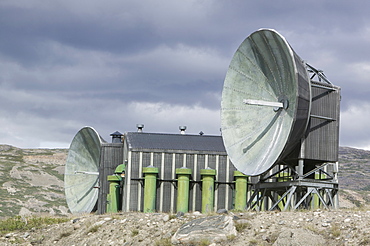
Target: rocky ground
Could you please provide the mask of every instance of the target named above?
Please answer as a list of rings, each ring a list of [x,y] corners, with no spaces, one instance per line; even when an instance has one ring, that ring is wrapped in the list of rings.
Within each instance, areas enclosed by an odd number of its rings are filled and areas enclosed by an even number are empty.
[[[237,234],[225,236],[213,241],[216,237],[208,238],[209,233],[205,231],[202,236],[198,236],[183,244],[184,245],[276,245],[306,245],[370,245],[370,210],[342,210],[332,211],[321,210],[311,211],[279,212],[229,212],[225,214],[215,214],[206,216],[196,212],[179,216],[161,213],[123,213],[99,215],[83,215],[70,217],[69,221],[59,224],[51,225],[41,229],[8,233],[0,237],[0,245],[107,245],[171,245],[171,239],[177,230],[186,223],[201,218],[209,218],[213,216],[229,216]]]
[[[26,224],[28,216],[62,216],[68,220],[67,222],[26,230],[1,231],[0,225],[0,245],[170,245],[179,241],[174,238],[175,232],[183,226],[191,230],[200,229],[194,221],[202,218],[206,220],[210,219],[214,216],[225,216],[230,219],[227,228],[233,228],[232,232],[219,237],[214,236],[209,230],[214,225],[210,225],[189,242],[183,244],[188,245],[329,245],[370,245],[370,209],[369,205],[370,197],[370,152],[348,148],[341,148],[340,155],[340,171],[339,175],[340,185],[339,197],[341,209],[333,211],[320,210],[312,211],[277,212],[258,212],[246,211],[242,213],[229,211],[225,214],[202,215],[198,212],[177,216],[172,214],[160,213],[145,214],[137,212],[100,215],[87,214],[81,215],[73,215],[69,214],[64,198],[63,181],[64,166],[67,150],[21,149],[6,145],[0,145],[0,220],[18,214]],[[219,224],[222,230],[226,229]]]

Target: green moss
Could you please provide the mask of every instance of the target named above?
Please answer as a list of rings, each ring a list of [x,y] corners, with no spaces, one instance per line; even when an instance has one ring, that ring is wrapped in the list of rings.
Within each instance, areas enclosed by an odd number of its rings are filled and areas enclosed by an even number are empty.
[[[359,242],[359,245],[370,245],[370,238],[368,237],[364,238]]]
[[[255,246],[258,245],[259,241],[258,243],[258,240],[254,239],[252,239],[249,241],[249,245],[251,246]]]
[[[235,227],[238,233],[239,232],[240,232],[244,230],[244,229],[248,229],[252,228],[251,224],[247,222],[248,223],[237,223],[236,222]]]
[[[98,229],[102,226],[100,225],[95,225],[91,227],[90,227],[87,232],[88,233],[94,233],[98,231]]]
[[[131,236],[133,237],[139,234],[139,230],[135,229],[131,231]]]
[[[199,243],[196,245],[203,246],[207,246],[211,244],[209,243],[211,243],[209,239],[201,239]]]
[[[153,244],[156,246],[170,246],[172,245],[171,240],[170,238],[163,238],[159,240],[158,240]]]
[[[329,231],[333,236],[334,237],[336,238],[340,236],[341,234],[340,226],[338,224],[334,224],[333,226],[329,228]]]
[[[0,232],[1,234],[5,234],[9,232],[18,231],[24,231],[29,230],[32,228],[40,228],[46,225],[56,224],[65,222],[69,220],[70,219],[58,217],[26,217],[16,216],[11,218],[5,219],[0,221]]]

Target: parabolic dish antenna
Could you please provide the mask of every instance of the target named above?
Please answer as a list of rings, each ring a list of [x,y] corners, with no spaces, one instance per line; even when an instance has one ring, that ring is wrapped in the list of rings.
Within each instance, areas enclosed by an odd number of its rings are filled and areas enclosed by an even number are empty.
[[[310,110],[310,83],[304,63],[295,53],[282,35],[272,29],[260,29],[246,38],[235,52],[226,75],[222,94],[221,111],[221,127],[224,144],[229,157],[237,169],[247,175],[255,176],[266,172],[290,153],[304,135],[309,118]]]
[[[91,212],[97,203],[98,195],[98,191],[97,187],[99,182],[98,177],[102,141],[98,133],[92,127],[84,127],[77,133],[71,143],[66,162],[64,180],[66,200],[69,208],[72,213],[76,213]]]

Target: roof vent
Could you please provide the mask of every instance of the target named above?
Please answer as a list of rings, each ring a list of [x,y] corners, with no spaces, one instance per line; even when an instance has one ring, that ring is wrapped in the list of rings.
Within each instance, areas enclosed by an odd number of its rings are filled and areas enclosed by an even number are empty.
[[[142,132],[143,127],[144,129],[144,124],[137,124],[136,126],[137,128],[137,132]]]
[[[185,131],[187,127],[185,126],[179,126],[179,129],[181,134],[185,134]]]
[[[118,131],[115,132],[109,135],[112,137],[112,143],[122,143],[122,138],[123,134]]]
[[[201,135],[204,135],[204,133],[205,132],[201,131],[200,130],[199,135],[203,136]]]

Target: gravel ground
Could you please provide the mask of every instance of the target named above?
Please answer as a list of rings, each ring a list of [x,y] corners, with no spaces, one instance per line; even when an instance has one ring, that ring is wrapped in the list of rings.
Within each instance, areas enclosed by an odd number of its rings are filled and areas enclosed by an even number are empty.
[[[221,242],[214,242],[199,238],[198,242],[190,245],[237,245],[324,245],[370,245],[370,210],[362,209],[363,210],[342,209],[334,211],[319,210],[313,211],[278,212],[228,212],[228,215],[232,216],[237,230],[237,236],[231,236]],[[149,214],[133,212],[129,213],[123,213],[99,215],[84,215],[71,217],[70,221],[61,224],[51,225],[41,229],[36,229],[25,232],[13,232],[0,236],[0,245],[131,245],[171,245],[171,238],[180,226],[189,221],[208,216],[195,212],[179,217],[175,215],[163,213],[155,213]]]

